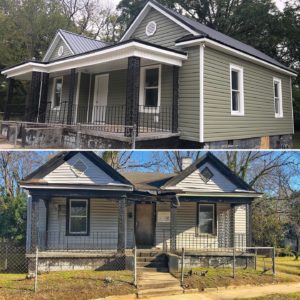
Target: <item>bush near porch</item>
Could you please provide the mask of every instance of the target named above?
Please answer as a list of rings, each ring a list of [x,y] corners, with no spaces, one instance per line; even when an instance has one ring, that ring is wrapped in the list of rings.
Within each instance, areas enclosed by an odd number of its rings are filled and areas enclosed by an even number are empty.
[[[232,268],[193,268],[192,271],[193,275],[185,277],[184,282],[185,288],[202,290],[206,288],[211,288],[233,286],[244,285],[249,284],[254,285],[273,284],[289,282],[295,282],[300,281],[300,261],[296,261],[293,257],[276,257],[276,276],[273,276],[271,270],[264,272],[263,271],[264,266],[271,267],[271,258],[258,257],[257,262],[257,270],[251,269],[236,269],[236,278],[232,279]],[[208,271],[205,276],[201,276],[201,273],[205,272]]]
[[[70,271],[68,272],[54,272],[46,274],[42,274],[38,276],[38,289],[37,293],[34,293],[34,279],[26,279],[26,274],[0,274],[0,299],[18,299],[22,300],[37,299],[41,300],[46,299],[63,299],[67,300],[72,299],[93,299],[110,296],[111,295],[123,295],[130,294],[135,292],[135,288],[132,284],[132,272],[128,271]],[[112,283],[105,283],[105,277],[111,277],[113,281]]]

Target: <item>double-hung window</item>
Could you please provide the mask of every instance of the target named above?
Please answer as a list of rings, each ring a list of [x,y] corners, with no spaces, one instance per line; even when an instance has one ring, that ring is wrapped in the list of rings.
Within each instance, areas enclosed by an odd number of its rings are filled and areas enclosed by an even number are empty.
[[[243,116],[244,114],[244,87],[243,68],[238,66],[232,65],[230,65],[231,90],[231,114],[234,115]]]
[[[161,90],[161,65],[157,66],[153,66],[145,67],[141,68],[141,72],[140,93],[140,111],[152,113],[157,113],[159,109],[160,104]]]
[[[282,100],[282,87],[281,80],[276,78],[273,79],[274,93],[274,101],[275,117],[277,118],[281,118],[283,117]]]
[[[212,235],[215,234],[215,208],[214,204],[199,204],[198,207],[198,233],[201,234],[208,234]]]
[[[88,233],[88,222],[89,222],[88,218],[89,204],[87,199],[70,199],[69,202],[69,221],[68,219],[69,225],[68,223],[69,227],[68,233],[72,235],[87,235]]]
[[[63,78],[61,77],[59,77],[54,79],[53,93],[52,102],[52,107],[55,108],[59,108],[61,104],[62,96]]]

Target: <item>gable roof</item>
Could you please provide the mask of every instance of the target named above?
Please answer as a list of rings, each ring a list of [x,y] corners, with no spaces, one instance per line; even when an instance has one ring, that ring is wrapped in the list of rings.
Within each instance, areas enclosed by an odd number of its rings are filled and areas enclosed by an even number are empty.
[[[230,181],[237,186],[237,189],[250,192],[255,192],[255,190],[253,189],[243,180],[232,171],[222,162],[215,156],[209,152],[208,152],[197,160],[192,164],[176,176],[172,178],[168,181],[162,186],[161,185],[161,189],[165,189],[169,187],[173,187],[175,186],[188,176],[198,169],[203,165],[208,162],[209,162],[222,174]]]
[[[139,19],[143,14],[147,13],[147,9],[153,8],[163,13],[167,16],[174,20],[175,19],[177,24],[180,25],[187,30],[191,34],[186,36],[179,40],[175,41],[176,43],[202,38],[206,38],[227,46],[231,48],[242,52],[256,58],[288,71],[295,73],[294,71],[271,57],[251,46],[239,41],[198,22],[197,21],[182,15],[171,9],[161,4],[154,0],[149,0],[144,8],[131,24],[123,36],[121,41],[131,35],[133,28],[139,25],[141,21]]]
[[[76,55],[84,53],[103,48],[109,45],[109,43],[108,43],[90,38],[85,36],[70,32],[65,30],[59,29],[56,35],[48,49],[43,59],[43,61],[47,61],[50,57],[55,47],[58,43],[59,39],[62,39],[69,49],[72,54],[72,55]]]
[[[93,152],[79,151],[73,151],[69,152],[62,152],[56,155],[46,163],[36,170],[24,178],[21,184],[31,184],[42,183],[43,178],[54,170],[56,169],[64,163],[69,160],[76,155],[80,153],[107,174],[114,180],[126,185],[133,185],[129,181],[97,155]]]

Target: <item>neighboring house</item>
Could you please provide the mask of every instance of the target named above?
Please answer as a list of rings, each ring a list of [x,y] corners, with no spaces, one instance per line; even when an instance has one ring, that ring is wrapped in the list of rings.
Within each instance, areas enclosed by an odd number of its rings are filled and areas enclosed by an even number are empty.
[[[26,121],[33,122],[60,123],[72,125],[79,123],[88,130],[96,130],[99,137],[108,137],[102,132],[109,132],[112,140],[128,141],[136,130],[137,141],[148,141],[173,139],[170,147],[174,148],[174,138],[180,140],[180,146],[219,148],[237,147],[242,148],[275,148],[291,146],[294,131],[291,81],[297,74],[292,70],[258,50],[177,13],[153,0],[150,0],[129,27],[119,43],[111,45],[61,30],[59,30],[42,61],[30,61],[1,71],[11,80],[5,116],[6,121],[9,117],[12,99],[14,80],[32,80],[31,101],[28,103]]]
[[[44,271],[87,268],[101,269],[113,267],[108,262],[114,253],[123,253],[126,259],[132,256],[132,251],[127,251],[137,246],[138,250],[148,249],[169,255],[168,268],[172,271],[178,271],[178,254],[183,247],[186,251],[186,259],[193,257],[202,259],[193,261],[194,264],[219,265],[232,263],[232,249],[236,248],[237,264],[245,266],[249,257],[245,247],[251,245],[251,202],[262,195],[251,188],[218,159],[209,152],[193,163],[188,159],[184,160],[184,170],[178,174],[125,172],[120,173],[113,169],[94,153],[74,151],[60,153],[21,182],[21,187],[28,192],[27,237],[27,255],[34,260],[36,248],[39,245],[40,259],[43,263],[39,270]],[[189,256],[189,250],[193,255]]]

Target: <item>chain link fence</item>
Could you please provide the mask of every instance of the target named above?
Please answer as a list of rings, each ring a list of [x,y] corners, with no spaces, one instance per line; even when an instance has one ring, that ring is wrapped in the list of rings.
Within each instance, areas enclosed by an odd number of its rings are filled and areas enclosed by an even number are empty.
[[[20,246],[10,243],[0,243],[0,299],[5,298],[19,299],[21,295],[30,299],[35,296],[42,298],[71,299],[70,295],[77,299],[99,298],[111,295],[121,295],[134,293],[136,284],[136,261],[135,256],[137,252],[133,249],[121,249],[112,251],[82,250],[54,251],[44,251],[38,248],[26,254],[26,250],[24,246]]]

